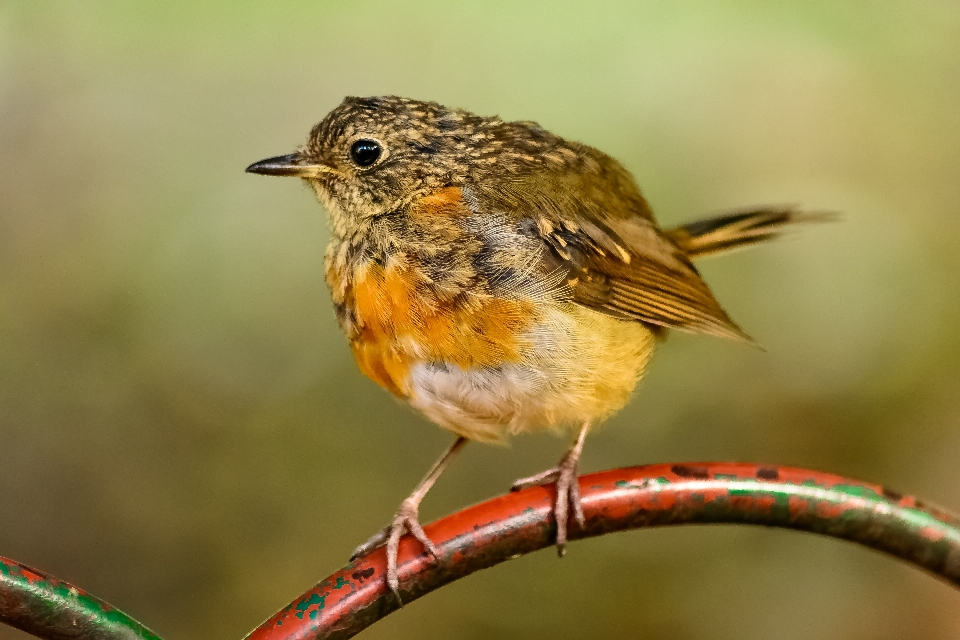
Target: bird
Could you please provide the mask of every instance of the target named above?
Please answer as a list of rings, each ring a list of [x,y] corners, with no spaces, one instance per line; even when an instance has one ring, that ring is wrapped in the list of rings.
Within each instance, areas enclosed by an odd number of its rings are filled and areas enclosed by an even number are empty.
[[[327,211],[331,235],[323,262],[336,316],[362,373],[456,437],[398,509],[389,525],[355,550],[353,558],[386,545],[388,586],[402,605],[396,555],[401,536],[408,532],[437,560],[440,554],[419,523],[420,502],[467,441],[499,443],[514,435],[542,430],[569,430],[576,436],[556,467],[514,482],[512,490],[555,483],[556,548],[563,557],[572,523],[585,526],[577,478],[584,443],[589,431],[627,404],[657,346],[671,329],[754,343],[719,304],[692,260],[763,242],[800,223],[824,219],[824,215],[788,206],[745,209],[669,229],[660,227],[632,175],[616,159],[588,145],[564,139],[531,121],[508,121],[430,102],[394,96],[348,97],[311,129],[306,144],[292,153],[254,162],[247,173],[302,178]]]

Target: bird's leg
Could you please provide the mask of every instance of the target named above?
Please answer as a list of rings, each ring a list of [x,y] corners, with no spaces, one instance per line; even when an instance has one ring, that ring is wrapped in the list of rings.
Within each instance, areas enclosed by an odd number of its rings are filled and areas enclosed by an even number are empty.
[[[439,551],[423,530],[418,520],[418,511],[420,502],[443,472],[455,455],[468,442],[465,437],[460,436],[434,464],[409,497],[402,502],[394,517],[392,523],[355,549],[351,556],[352,560],[386,544],[387,564],[387,583],[401,605],[397,565],[399,541],[405,531],[409,531],[426,549],[434,558],[439,559]]]
[[[517,480],[510,491],[518,491],[529,487],[555,483],[557,492],[554,513],[557,525],[557,535],[556,544],[559,556],[562,557],[565,553],[569,515],[571,509],[578,524],[583,528],[585,521],[581,501],[578,478],[578,466],[584,443],[590,425],[586,422],[581,428],[575,441],[556,467],[535,475]]]

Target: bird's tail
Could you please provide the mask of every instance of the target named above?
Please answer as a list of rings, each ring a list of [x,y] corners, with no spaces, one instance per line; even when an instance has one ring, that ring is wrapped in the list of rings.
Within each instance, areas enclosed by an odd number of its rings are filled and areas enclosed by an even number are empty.
[[[826,212],[803,212],[794,207],[768,208],[739,211],[691,223],[666,231],[667,236],[692,259],[741,248],[774,238],[789,228],[801,223],[826,221],[835,219],[835,214]]]

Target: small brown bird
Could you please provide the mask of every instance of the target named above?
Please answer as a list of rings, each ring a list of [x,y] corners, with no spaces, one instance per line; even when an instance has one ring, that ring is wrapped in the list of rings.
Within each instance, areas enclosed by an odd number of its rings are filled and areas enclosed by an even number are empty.
[[[386,543],[389,586],[400,599],[396,560],[399,539],[406,529],[436,557],[437,551],[418,523],[418,504],[466,441],[498,442],[510,435],[546,428],[575,427],[577,439],[556,467],[516,482],[513,489],[556,482],[557,551],[563,556],[570,513],[584,525],[576,472],[587,431],[627,403],[657,344],[669,328],[749,341],[749,337],[726,315],[690,259],[768,240],[790,224],[822,217],[788,208],[746,210],[663,231],[631,176],[616,160],[593,148],[555,136],[532,121],[507,122],[428,102],[390,97],[348,98],[315,126],[302,150],[249,165],[247,172],[304,178],[329,213],[333,236],[326,251],[326,275],[338,318],[363,373],[458,437],[399,508],[391,524],[355,551],[356,556]]]

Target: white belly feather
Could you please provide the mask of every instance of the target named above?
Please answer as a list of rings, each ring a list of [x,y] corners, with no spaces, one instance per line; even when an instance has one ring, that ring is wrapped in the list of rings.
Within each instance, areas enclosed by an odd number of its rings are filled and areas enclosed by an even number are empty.
[[[626,404],[654,350],[655,338],[651,331],[638,322],[617,319],[572,303],[557,303],[551,307],[544,317],[525,337],[529,345],[519,362],[492,367],[465,369],[455,365],[432,363],[415,364],[410,371],[410,403],[438,425],[474,440],[493,442],[502,441],[509,435],[540,428],[555,428],[602,420]]]

